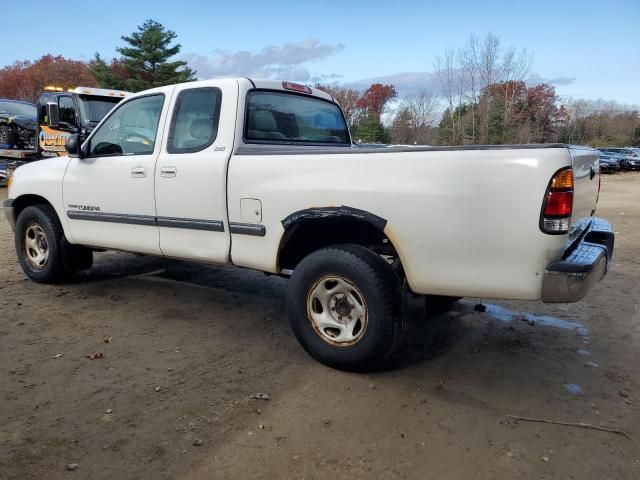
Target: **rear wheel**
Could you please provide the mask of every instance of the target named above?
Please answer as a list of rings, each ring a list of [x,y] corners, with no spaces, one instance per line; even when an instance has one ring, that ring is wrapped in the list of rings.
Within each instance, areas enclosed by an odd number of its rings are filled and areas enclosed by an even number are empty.
[[[366,248],[355,245],[340,245],[319,250],[309,255],[296,267],[290,281],[288,296],[288,306],[291,328],[306,351],[315,359],[334,368],[351,371],[361,371],[376,368],[395,348],[401,332],[401,304],[400,285],[390,266],[380,257]]]

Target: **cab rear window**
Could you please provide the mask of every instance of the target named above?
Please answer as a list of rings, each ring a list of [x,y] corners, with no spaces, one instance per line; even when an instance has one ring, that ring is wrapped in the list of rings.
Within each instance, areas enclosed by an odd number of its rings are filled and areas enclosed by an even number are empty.
[[[271,91],[255,90],[248,93],[244,136],[246,141],[258,143],[291,144],[315,144],[342,145],[349,144],[349,134],[344,118],[340,109],[336,104],[316,98],[297,94]]]

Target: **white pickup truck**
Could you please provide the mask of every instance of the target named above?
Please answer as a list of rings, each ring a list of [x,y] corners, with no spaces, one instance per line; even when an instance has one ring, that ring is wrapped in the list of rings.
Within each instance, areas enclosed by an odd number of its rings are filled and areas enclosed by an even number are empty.
[[[594,217],[599,191],[600,174],[597,153],[592,149],[555,144],[510,146],[354,148],[340,106],[327,93],[294,83],[242,78],[204,81],[157,88],[131,96],[116,106],[81,146],[74,135],[66,141],[68,156],[36,162],[16,169],[3,209],[15,232],[16,253],[26,276],[37,282],[61,282],[73,272],[91,267],[93,250],[110,249],[203,262],[231,264],[289,277],[288,305],[291,327],[304,348],[317,360],[342,370],[372,369],[392,351],[402,331],[402,288],[429,297],[476,297],[571,302],[579,300],[606,273],[612,257],[614,236],[608,222]]]

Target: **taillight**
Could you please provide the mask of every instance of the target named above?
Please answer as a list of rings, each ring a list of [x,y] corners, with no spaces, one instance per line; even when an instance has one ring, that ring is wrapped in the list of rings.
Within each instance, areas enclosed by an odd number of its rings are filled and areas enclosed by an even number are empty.
[[[556,172],[550,181],[545,196],[543,204],[540,225],[541,230],[545,233],[552,234],[565,234],[569,231],[573,205],[574,183],[573,172],[571,168],[566,168]]]

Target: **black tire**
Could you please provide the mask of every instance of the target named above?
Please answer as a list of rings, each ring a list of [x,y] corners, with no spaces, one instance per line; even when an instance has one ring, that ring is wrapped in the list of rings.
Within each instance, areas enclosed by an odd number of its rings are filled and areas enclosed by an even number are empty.
[[[395,274],[385,260],[366,248],[355,245],[338,245],[316,251],[304,258],[296,267],[291,277],[288,292],[288,308],[290,324],[294,334],[303,347],[313,358],[326,365],[340,370],[351,371],[364,371],[376,369],[393,351],[399,342],[402,328],[401,311],[401,287]],[[313,307],[312,291],[327,278],[332,276],[341,278],[355,288],[352,299],[362,296],[365,307],[366,320],[354,343],[337,345],[320,332],[314,323],[308,310]],[[331,315],[338,315],[333,306],[334,313],[326,312]]]
[[[0,145],[8,145],[10,149],[16,145],[16,135],[8,125],[0,125]]]
[[[28,207],[21,211],[17,218],[15,240],[16,253],[20,264],[25,274],[32,280],[39,283],[61,283],[68,279],[74,270],[74,261],[70,255],[70,250],[65,250],[65,244],[67,245],[62,227],[55,211],[52,206],[43,204]],[[46,251],[46,258],[41,264],[34,261],[35,251],[29,248],[27,241],[27,235],[32,235],[34,231],[40,229],[44,237],[44,244],[39,244],[41,250]]]

